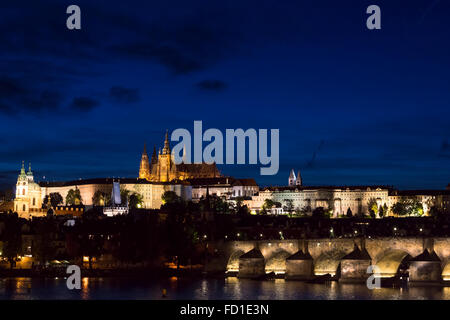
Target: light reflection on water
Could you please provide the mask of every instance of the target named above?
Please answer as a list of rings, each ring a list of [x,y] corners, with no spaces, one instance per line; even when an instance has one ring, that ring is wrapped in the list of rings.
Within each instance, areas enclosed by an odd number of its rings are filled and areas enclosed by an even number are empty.
[[[274,281],[256,281],[233,278],[221,279],[200,279],[190,280],[173,277],[168,279],[156,280],[146,280],[123,278],[82,278],[81,290],[67,290],[65,278],[34,279],[30,278],[14,278],[0,279],[0,299],[133,299],[137,300],[148,299],[162,299],[162,290],[167,289],[167,299],[224,299],[239,300],[252,299],[275,300],[316,299],[325,300],[345,299],[349,300],[360,299],[417,299],[450,300],[450,287],[416,287],[404,289],[384,288],[370,291],[364,284],[341,284],[334,282],[327,284],[312,284],[278,279]]]

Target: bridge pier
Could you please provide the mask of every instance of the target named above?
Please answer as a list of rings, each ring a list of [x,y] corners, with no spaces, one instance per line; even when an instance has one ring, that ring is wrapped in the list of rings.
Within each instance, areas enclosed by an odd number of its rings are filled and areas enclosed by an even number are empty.
[[[313,259],[308,250],[308,245],[307,240],[299,240],[298,246],[299,250],[295,253],[286,259],[286,267],[285,280],[310,280],[314,278],[314,272]]]
[[[357,239],[353,238],[333,239],[328,238],[318,239],[247,241],[239,241],[216,243],[218,252],[222,254],[216,261],[210,261],[205,268],[212,271],[226,270],[229,276],[236,274],[242,278],[258,278],[267,272],[272,271],[279,275],[284,273],[286,279],[308,280],[317,276],[328,274],[335,276],[342,282],[362,282],[368,278],[367,268],[372,264],[377,266],[381,277],[393,277],[398,275],[399,268],[404,272],[409,268],[409,278],[411,286],[417,285],[440,284],[444,280],[450,279],[450,238],[395,238],[387,238]],[[443,272],[441,262],[449,262]],[[428,255],[422,256],[426,248]]]
[[[341,274],[338,282],[347,283],[356,283],[365,282],[368,277],[367,271],[368,267],[372,264],[372,260],[369,254],[365,248],[364,239],[362,239],[361,242],[362,249],[361,251],[356,243],[355,243],[353,251],[342,258],[341,263]]]
[[[263,255],[257,246],[255,248],[246,253],[239,257],[239,267],[238,278],[257,278],[265,275],[265,260]]]
[[[430,255],[428,249],[425,249],[422,254],[415,257],[410,260],[409,271],[409,286],[440,285],[442,282],[442,274],[441,261],[434,251],[434,249]]]

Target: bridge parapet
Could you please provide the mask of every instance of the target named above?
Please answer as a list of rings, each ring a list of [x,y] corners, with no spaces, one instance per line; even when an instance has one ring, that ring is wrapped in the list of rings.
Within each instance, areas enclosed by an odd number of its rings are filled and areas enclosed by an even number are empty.
[[[372,264],[379,266],[384,276],[392,276],[396,271],[405,258],[418,256],[425,249],[434,250],[442,262],[443,278],[447,276],[443,273],[448,272],[447,278],[450,280],[450,264],[446,269],[447,263],[450,259],[450,238],[416,238],[386,237],[384,238],[369,238],[307,239],[277,240],[243,241],[233,241],[217,243],[210,243],[222,257],[225,264],[221,268],[236,271],[239,265],[239,256],[255,248],[259,249],[264,257],[266,264],[266,272],[274,271],[280,273],[285,272],[285,259],[300,250],[306,251],[312,256],[314,268],[316,275],[337,272],[342,258],[354,249],[355,244],[361,249],[366,249],[372,259]]]

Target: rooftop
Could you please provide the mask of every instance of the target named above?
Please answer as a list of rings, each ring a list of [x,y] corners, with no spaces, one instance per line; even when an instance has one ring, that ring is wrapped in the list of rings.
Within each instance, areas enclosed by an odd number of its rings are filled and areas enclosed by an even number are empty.
[[[51,182],[45,181],[38,183],[42,187],[55,187],[74,186],[94,184],[100,184],[111,185],[114,181],[118,182],[122,184],[174,184],[175,182],[171,183],[167,182],[151,182],[144,179],[134,178],[94,178],[90,179],[83,179],[68,181]],[[176,184],[181,184],[181,182],[176,182]]]

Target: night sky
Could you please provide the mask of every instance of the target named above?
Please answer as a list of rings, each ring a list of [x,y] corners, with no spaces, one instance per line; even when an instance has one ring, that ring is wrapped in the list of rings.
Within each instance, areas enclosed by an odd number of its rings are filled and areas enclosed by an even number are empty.
[[[443,189],[450,181],[450,6],[444,1],[429,0],[411,1],[319,1],[252,1],[78,1],[51,0],[29,1],[2,1],[0,8],[0,187],[14,185],[22,161],[31,161],[36,180],[58,181],[94,177],[136,177],[144,141],[149,149],[162,147],[165,130],[180,128],[193,129],[193,120],[203,120],[203,128],[280,128],[280,171],[276,176],[259,176],[259,166],[219,166],[224,174],[240,177],[253,177],[262,185],[286,185],[290,168],[301,169],[305,185],[343,185],[380,184],[412,189],[429,188]],[[72,31],[66,28],[66,7],[72,4],[81,6],[82,30]],[[366,29],[366,7],[372,4],[380,5],[382,30]]]

